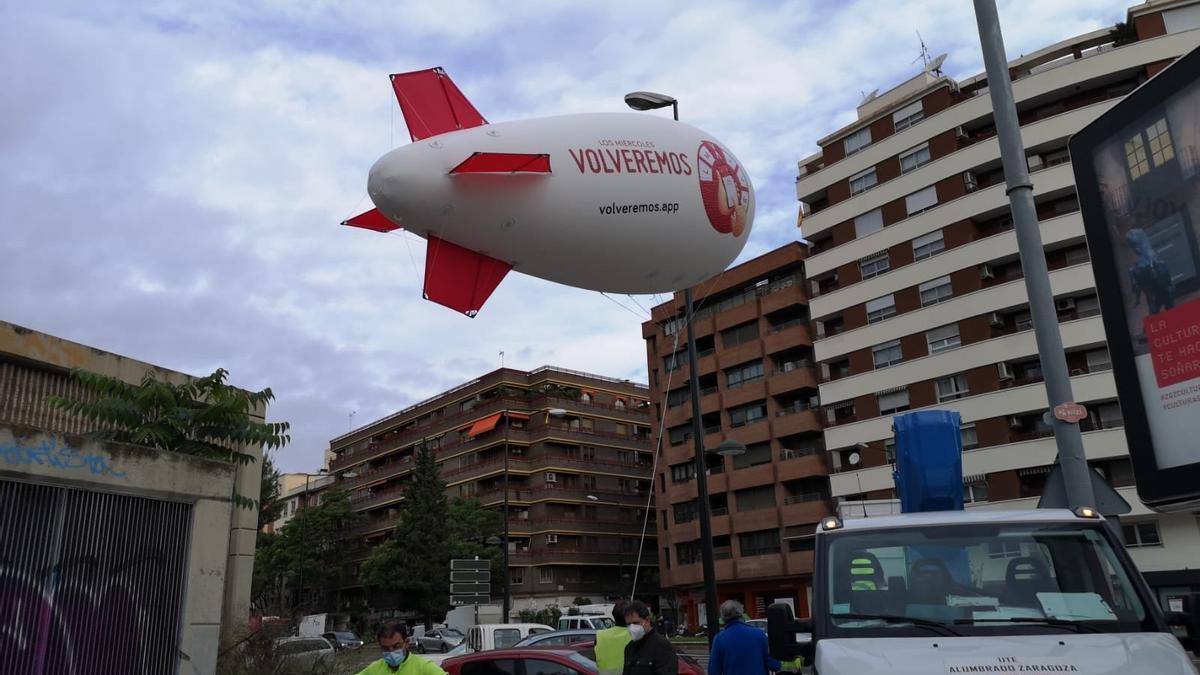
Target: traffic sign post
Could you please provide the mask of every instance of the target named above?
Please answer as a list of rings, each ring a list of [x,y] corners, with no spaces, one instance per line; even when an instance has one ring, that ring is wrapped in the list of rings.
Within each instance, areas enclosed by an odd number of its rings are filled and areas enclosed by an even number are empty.
[[[450,563],[450,601],[453,606],[485,604],[490,602],[491,590],[491,575],[490,568],[491,564],[489,560],[469,559],[453,559]]]
[[[490,602],[490,594],[484,594],[482,595],[451,595],[450,600],[451,604],[457,606],[486,604]]]
[[[451,582],[486,582],[490,581],[490,571],[463,571],[451,570]]]

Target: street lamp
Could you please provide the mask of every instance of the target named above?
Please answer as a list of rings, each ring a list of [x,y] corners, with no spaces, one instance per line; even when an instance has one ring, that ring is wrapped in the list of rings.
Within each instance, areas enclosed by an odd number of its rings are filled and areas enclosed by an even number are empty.
[[[694,309],[690,284],[684,290],[688,361],[689,365],[689,385],[692,413],[692,431],[694,438],[696,474],[700,515],[700,527],[708,641],[711,646],[715,637],[718,624],[718,615],[714,557],[711,529],[711,509],[708,498],[707,481],[707,466],[701,417],[696,345],[694,331]],[[637,91],[625,95],[626,104],[636,110],[652,110],[672,106],[674,120],[678,121],[678,101],[673,97],[655,92]]]

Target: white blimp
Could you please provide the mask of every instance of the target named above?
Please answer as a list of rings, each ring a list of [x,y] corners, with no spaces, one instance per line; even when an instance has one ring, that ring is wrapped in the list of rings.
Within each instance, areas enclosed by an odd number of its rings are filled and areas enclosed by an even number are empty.
[[[342,223],[382,232],[403,228],[428,240],[424,286],[424,297],[473,317],[510,269],[578,288],[625,294],[672,292],[718,275],[739,255],[749,237],[754,213],[754,190],[747,173],[731,152],[707,133],[678,121],[633,113],[579,114],[488,124],[440,67],[390,76],[413,142],[386,154],[369,170],[368,193],[376,208]]]

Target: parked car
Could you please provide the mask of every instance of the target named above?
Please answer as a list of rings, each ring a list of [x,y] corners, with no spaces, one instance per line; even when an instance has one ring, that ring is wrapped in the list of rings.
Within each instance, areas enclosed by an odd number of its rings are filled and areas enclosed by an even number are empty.
[[[553,632],[553,628],[542,624],[511,623],[507,624],[497,624],[475,625],[468,630],[466,642],[469,650],[474,651],[486,651],[509,648],[528,636],[540,633]]]
[[[336,650],[348,649],[353,650],[361,648],[365,642],[354,633],[346,631],[336,631],[325,633],[321,636],[330,642]]]
[[[678,660],[678,672],[682,675],[707,675],[706,671],[694,657],[681,652],[675,647]],[[574,650],[588,659],[594,662],[595,658],[595,643],[593,639],[585,642],[577,642],[568,644],[564,649]],[[533,648],[537,648],[536,644]]]
[[[429,630],[419,637],[415,638],[415,649],[418,653],[437,652],[447,652],[462,643],[466,636],[453,627],[444,627]]]
[[[559,619],[557,628],[561,631],[566,630],[584,629],[601,630],[614,626],[614,622],[611,616],[595,615],[575,615],[571,616],[563,616]]]
[[[597,667],[594,661],[574,650],[514,648],[475,652],[443,661],[440,666],[449,675],[597,675]]]
[[[597,631],[589,629],[578,629],[576,630],[560,630],[535,634],[525,638],[513,645],[514,648],[527,647],[549,648],[566,646],[581,642],[594,643]]]
[[[335,650],[332,644],[322,636],[298,636],[275,639],[274,644],[274,652],[285,664],[311,667],[331,662],[334,658]]]

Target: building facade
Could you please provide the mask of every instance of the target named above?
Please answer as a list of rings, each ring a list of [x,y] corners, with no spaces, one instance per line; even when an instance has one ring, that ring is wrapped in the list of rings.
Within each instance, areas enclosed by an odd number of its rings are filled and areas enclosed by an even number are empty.
[[[828,482],[828,463],[822,440],[804,273],[806,246],[795,242],[728,270],[717,279],[693,288],[703,444],[710,454],[723,440],[732,439],[746,445],[747,453],[733,457],[707,456],[709,498],[719,602],[732,598],[742,601],[752,617],[765,616],[766,606],[778,600],[791,600],[799,615],[808,616],[808,588],[812,570],[812,535],[819,520],[832,512]],[[700,626],[704,617],[698,501],[683,293],[678,291],[672,301],[653,307],[651,321],[643,324],[649,376],[655,402],[652,420],[655,440],[661,437],[661,451],[655,476],[660,570],[667,606],[688,626]]]
[[[848,516],[888,505],[847,503],[893,498],[891,415],[931,407],[961,412],[966,501],[974,508],[1028,507],[1036,503],[1057,452],[1050,428],[1041,420],[1047,404],[984,74],[958,81],[927,71],[858,106],[858,120],[818,141],[821,151],[800,161],[796,189],[801,202],[802,232],[812,245],[807,265],[825,443],[832,469],[830,489]],[[1123,521],[1132,556],[1161,594],[1200,585],[1200,525],[1194,515],[1155,515],[1138,502],[1078,204],[1067,145],[1069,137],[1178,56],[1200,45],[1200,2],[1166,0],[1131,7],[1126,23],[1054,44],[1009,63],[1041,231],[1075,398],[1090,414],[1081,424],[1088,461],[1136,507]]]
[[[277,518],[263,525],[262,532],[267,533],[278,533],[296,514],[301,508],[318,505],[324,490],[333,484],[334,478],[323,470],[318,474],[296,473],[283,473],[279,475],[279,495],[276,501],[282,505]]]
[[[505,472],[508,477],[509,576],[514,612],[553,605],[568,606],[579,596],[598,602],[630,593],[636,572],[638,594],[658,595],[654,511],[649,509],[651,465],[648,391],[645,385],[545,366],[530,372],[500,369],[332,440],[330,472],[337,476],[336,486],[348,490],[353,507],[367,519],[360,532],[369,545],[382,541],[395,528],[416,449],[423,445],[433,450],[449,497],[477,498],[487,508],[502,509],[505,502]],[[342,591],[351,604],[369,602],[359,587]],[[502,588],[493,569],[493,593],[498,602]],[[647,517],[645,546],[641,533]]]

